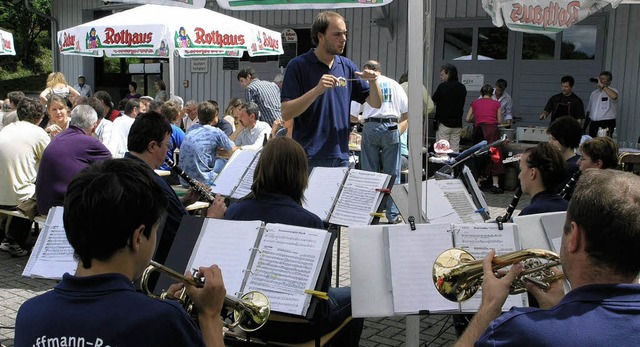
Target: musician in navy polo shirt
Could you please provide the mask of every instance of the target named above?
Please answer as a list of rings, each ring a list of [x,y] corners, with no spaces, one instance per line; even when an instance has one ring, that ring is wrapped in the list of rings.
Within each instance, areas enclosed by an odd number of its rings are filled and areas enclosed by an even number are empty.
[[[221,311],[226,293],[220,269],[215,265],[199,268],[198,275],[205,278],[204,288],[187,285],[187,292],[197,308],[198,324],[193,320],[177,302],[169,300],[157,300],[136,291],[133,283],[148,265],[155,249],[158,225],[167,207],[167,198],[144,163],[130,159],[116,159],[97,163],[82,171],[69,184],[64,203],[64,226],[67,238],[74,250],[78,265],[74,275],[66,273],[60,283],[51,291],[26,301],[19,310],[16,319],[15,346],[223,346]],[[182,285],[174,285],[168,291],[175,293]]]

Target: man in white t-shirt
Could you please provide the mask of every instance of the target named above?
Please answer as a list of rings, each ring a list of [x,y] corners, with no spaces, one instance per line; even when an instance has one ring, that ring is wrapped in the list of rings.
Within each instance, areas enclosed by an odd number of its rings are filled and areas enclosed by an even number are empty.
[[[363,68],[381,73],[376,81],[382,93],[382,103],[379,109],[364,103],[362,109],[362,118],[364,122],[361,146],[361,166],[363,170],[375,172],[383,172],[396,177],[396,183],[400,183],[400,162],[401,151],[399,124],[408,118],[408,98],[402,86],[394,80],[382,75],[380,64],[376,61],[370,60],[364,64]],[[391,199],[387,199],[386,217],[390,223],[396,223],[400,221],[397,208]],[[357,117],[357,111],[352,109],[351,114]]]
[[[137,99],[130,99],[125,106],[124,115],[115,119],[113,122],[114,131],[117,130],[121,134],[123,142],[125,145],[123,149],[126,151],[126,146],[128,139],[129,131],[138,114],[146,112],[145,105]],[[124,152],[121,154],[124,155]]]
[[[596,137],[599,129],[609,128],[608,134],[612,134],[616,126],[617,108],[619,93],[617,89],[610,87],[612,80],[612,74],[608,71],[602,71],[597,79],[595,78],[589,79],[598,87],[591,94],[587,108],[588,116],[590,120],[589,133],[590,137]]]

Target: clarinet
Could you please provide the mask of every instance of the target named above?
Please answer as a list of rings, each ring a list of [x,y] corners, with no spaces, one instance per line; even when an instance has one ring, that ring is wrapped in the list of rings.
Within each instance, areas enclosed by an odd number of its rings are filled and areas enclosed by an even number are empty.
[[[504,224],[503,223],[507,222],[511,219],[517,205],[523,193],[521,187],[518,187],[515,192],[511,202],[506,211],[505,215],[503,216],[499,216],[496,218],[496,222],[497,222],[500,230],[504,229],[503,228],[502,225]]]
[[[186,174],[187,173],[170,159],[165,157],[165,163],[177,174],[188,183],[191,188],[201,195],[204,199],[210,203],[213,203],[215,196],[211,192],[207,190],[202,188],[200,184],[195,180]]]
[[[558,195],[562,198],[566,200],[567,196],[571,195],[573,191],[581,173],[582,172],[578,170],[578,171],[574,173],[570,179],[566,184],[562,190]]]

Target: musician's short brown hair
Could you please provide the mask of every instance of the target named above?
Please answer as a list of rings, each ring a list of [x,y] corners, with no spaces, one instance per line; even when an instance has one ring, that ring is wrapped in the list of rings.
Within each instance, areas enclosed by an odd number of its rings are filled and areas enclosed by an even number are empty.
[[[560,151],[547,142],[543,142],[534,147],[529,148],[524,152],[528,154],[527,161],[527,166],[531,168],[537,168],[540,173],[543,185],[547,191],[556,192],[559,186],[566,181],[568,175],[568,171],[566,162],[561,155]]]
[[[602,169],[616,168],[618,163],[618,146],[610,137],[598,137],[584,142],[580,147],[580,152],[590,157],[593,162],[600,160],[602,161]]]
[[[608,169],[604,170],[589,169],[583,172],[577,184],[568,208],[564,230],[565,234],[569,232],[571,222],[575,222],[584,232],[586,253],[591,264],[597,267],[604,267],[601,272],[609,272],[613,275],[621,275],[631,278],[635,277],[640,271],[640,264],[637,260],[637,256],[640,251],[640,185],[640,177],[628,172]]]
[[[278,137],[270,140],[263,149],[255,169],[254,176],[254,182],[252,186],[252,195],[256,196],[262,194],[280,194],[289,196],[301,206],[304,199],[304,192],[307,187],[308,181],[308,160],[306,154],[301,146],[294,140],[284,137]]]

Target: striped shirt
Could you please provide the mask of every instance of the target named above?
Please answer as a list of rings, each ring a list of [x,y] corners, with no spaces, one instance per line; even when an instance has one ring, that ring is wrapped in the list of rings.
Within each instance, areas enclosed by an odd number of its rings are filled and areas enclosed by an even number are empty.
[[[281,113],[280,90],[276,84],[272,82],[259,80],[260,79],[253,79],[246,89],[245,94],[245,98],[246,102],[254,102],[258,105],[260,113],[259,120],[263,121],[269,124],[269,126],[273,126],[273,122],[276,120],[281,119]]]

